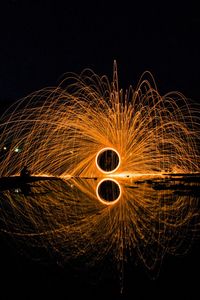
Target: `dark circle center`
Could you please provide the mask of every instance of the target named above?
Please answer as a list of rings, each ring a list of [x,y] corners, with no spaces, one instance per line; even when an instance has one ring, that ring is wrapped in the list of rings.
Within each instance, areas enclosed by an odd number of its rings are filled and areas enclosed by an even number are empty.
[[[111,149],[107,149],[101,152],[100,152],[97,158],[97,164],[102,171],[107,172],[111,172],[115,170],[118,167],[119,163],[119,157],[118,153]]]
[[[118,199],[120,195],[120,189],[119,185],[115,182],[111,180],[104,180],[106,181],[101,182],[98,188],[98,192],[99,198],[103,200],[103,201],[110,202],[114,201]]]

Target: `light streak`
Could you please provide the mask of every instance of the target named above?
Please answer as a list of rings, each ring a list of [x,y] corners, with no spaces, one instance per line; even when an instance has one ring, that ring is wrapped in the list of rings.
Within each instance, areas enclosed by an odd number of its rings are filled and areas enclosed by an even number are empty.
[[[132,179],[148,177],[161,177],[165,173],[192,173],[199,172],[199,110],[193,107],[181,93],[175,92],[160,96],[152,76],[147,80],[144,73],[135,90],[131,87],[125,91],[119,89],[116,64],[114,64],[113,80],[111,85],[106,76],[100,77],[90,71],[84,71],[81,76],[71,75],[59,87],[43,89],[19,101],[2,116],[0,127],[0,149],[4,149],[1,159],[0,176],[16,176],[26,164],[33,175],[65,178],[66,181],[56,180],[45,181],[31,188],[32,192],[28,195],[7,191],[1,192],[1,231],[10,234],[34,245],[49,247],[49,245],[63,256],[64,260],[74,257],[84,256],[96,261],[111,253],[117,262],[125,262],[127,252],[133,257],[139,257],[148,269],[153,270],[166,252],[175,253],[187,241],[183,239],[189,233],[194,231],[197,217],[197,199],[186,195],[181,197],[173,195],[172,191],[154,191],[146,184],[140,189],[129,187]],[[103,170],[98,164],[98,156],[106,149],[113,149],[119,155],[119,165],[110,171]],[[99,195],[98,189],[104,180],[111,180],[116,183],[120,191],[119,197],[111,202],[103,200]],[[98,178],[98,180],[82,180],[81,177]],[[16,154],[15,149],[21,149]]]
[[[104,178],[98,184],[96,189],[96,193],[97,197],[101,203],[105,204],[106,205],[112,205],[117,203],[121,197],[122,191],[121,192],[121,187],[117,180],[113,179],[114,178],[110,179]],[[104,183],[109,184],[110,182],[115,184],[113,185],[117,185],[111,188],[110,189],[109,194],[114,194],[110,196],[111,199],[112,200],[107,200],[101,197],[100,194],[100,189],[103,188],[106,190],[106,188],[101,186]],[[119,191],[119,194],[116,193],[116,189],[120,190]],[[107,195],[108,196],[109,198],[109,195]]]
[[[110,175],[101,173],[96,163],[95,157],[103,148],[113,148],[120,156],[120,166],[112,173],[142,174],[148,174],[168,172],[198,172],[200,159],[197,145],[199,141],[199,118],[198,109],[194,109],[186,98],[178,92],[171,92],[161,97],[152,78],[148,81],[144,74],[134,90],[131,86],[127,91],[119,90],[116,63],[114,69],[113,81],[111,85],[106,77],[99,77],[91,71],[84,71],[81,76],[71,75],[57,88],[47,88],[34,93],[13,105],[1,118],[0,131],[0,149],[3,149],[4,145],[9,145],[3,155],[0,172],[0,176],[8,176],[18,174],[24,165],[28,165],[33,174],[47,174],[51,176],[77,176],[96,177]],[[17,153],[13,150],[22,149]]]
[[[1,232],[8,234],[19,241],[35,249],[43,247],[49,251],[54,249],[64,262],[74,258],[84,257],[84,261],[92,264],[101,260],[109,253],[117,264],[124,264],[127,260],[127,255],[135,261],[140,261],[150,270],[157,271],[165,253],[176,254],[186,252],[198,228],[199,215],[198,206],[199,201],[197,197],[190,196],[186,194],[182,196],[175,195],[172,190],[154,191],[150,184],[144,184],[135,188],[136,184],[128,180],[119,182],[120,188],[120,199],[109,205],[98,198],[96,191],[102,181],[78,178],[65,180],[56,179],[42,180],[31,185],[31,193],[27,195],[22,192],[9,190],[1,192],[0,206],[1,226]]]
[[[96,156],[96,165],[97,167],[100,171],[101,172],[105,174],[109,174],[113,173],[119,168],[121,161],[120,155],[115,149],[111,148],[107,148],[109,147],[105,148],[104,148],[99,151]],[[109,171],[104,170],[106,169],[102,169],[99,165],[99,161],[98,163],[99,157],[104,153],[108,151],[111,151],[115,154],[113,155],[117,155],[118,160],[118,164],[113,166],[113,164],[116,162],[111,161],[111,165],[112,169]],[[106,163],[105,161],[104,164]]]

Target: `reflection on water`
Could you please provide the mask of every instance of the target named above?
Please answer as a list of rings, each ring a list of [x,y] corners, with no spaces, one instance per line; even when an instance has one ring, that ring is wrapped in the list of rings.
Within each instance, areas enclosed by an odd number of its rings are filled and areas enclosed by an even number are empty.
[[[0,192],[0,220],[1,230],[32,246],[51,248],[60,253],[64,259],[82,257],[91,262],[104,258],[109,253],[118,263],[126,261],[127,257],[138,258],[144,263],[147,268],[152,270],[156,268],[165,253],[178,253],[187,249],[195,232],[198,215],[198,196],[190,193],[178,193],[172,189],[156,188],[154,184],[150,181],[133,182],[129,179],[125,181],[108,180],[104,181],[89,179],[72,178],[67,180],[55,179],[32,181],[28,186],[28,193],[22,189],[5,189]]]
[[[114,204],[120,199],[121,195],[121,189],[120,185],[117,181],[113,179],[109,179],[105,178],[98,183],[96,190],[96,194],[99,201],[106,205],[112,205]]]

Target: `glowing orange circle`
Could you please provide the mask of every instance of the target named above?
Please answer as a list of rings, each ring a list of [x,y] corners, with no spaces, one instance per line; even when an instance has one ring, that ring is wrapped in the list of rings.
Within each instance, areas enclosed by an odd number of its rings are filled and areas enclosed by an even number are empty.
[[[106,174],[110,174],[116,171],[119,167],[121,162],[121,158],[119,152],[115,149],[110,147],[106,147],[102,149],[97,153],[95,161],[96,161],[96,165],[99,170],[103,173]],[[118,162],[117,166],[112,170],[108,171],[103,170],[99,165],[98,162],[99,156],[103,153],[107,151],[109,151],[109,150],[114,152],[117,156],[119,161]]]
[[[99,201],[105,205],[113,205],[118,202],[121,196],[122,192],[121,187],[117,180],[113,179],[111,179],[105,178],[101,180],[98,184],[96,188],[96,194]],[[99,192],[99,188],[102,183],[106,181],[111,181],[113,182],[118,186],[119,190],[119,195],[115,200],[109,201],[104,199],[100,197]]]

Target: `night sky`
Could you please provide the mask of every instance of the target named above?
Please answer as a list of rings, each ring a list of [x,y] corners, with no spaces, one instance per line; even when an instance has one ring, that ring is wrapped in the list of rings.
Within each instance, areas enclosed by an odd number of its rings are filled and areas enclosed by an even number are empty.
[[[155,5],[150,1],[138,3],[134,1],[115,1],[112,6],[110,1],[94,1],[88,5],[85,1],[45,1],[1,0],[0,5],[0,112],[2,113],[10,104],[34,91],[49,86],[56,86],[59,82],[59,78],[66,72],[80,73],[84,68],[90,68],[100,75],[106,74],[111,79],[114,58],[118,64],[120,87],[126,88],[131,84],[136,85],[142,73],[146,70],[151,71],[155,78],[159,90],[162,95],[173,90],[181,91],[186,97],[200,103],[200,18],[198,6],[190,2],[170,5],[168,1],[162,1]],[[4,286],[4,292],[22,296],[26,299],[30,299],[32,294],[25,294],[25,285],[30,291],[33,289],[35,297],[41,295],[49,297],[55,293],[54,299],[73,299],[67,294],[75,288],[77,294],[82,289],[85,294],[94,290],[94,294],[114,296],[117,300],[118,289],[115,285],[115,281],[104,283],[99,286],[92,286],[82,278],[77,279],[77,290],[74,277],[68,282],[69,271],[57,268],[45,267],[22,260],[8,246],[9,252],[5,247],[1,249],[0,266],[2,265],[0,285]],[[173,289],[179,299],[194,299],[198,289],[198,279],[194,272],[199,272],[199,243],[196,243],[187,256],[178,258],[167,257],[161,270],[160,277],[157,281],[151,281],[145,272],[140,271],[131,274],[126,281],[126,287],[124,298],[145,299],[150,296],[154,299],[173,299]]]
[[[94,1],[88,5],[86,1],[39,1],[7,0],[1,1],[0,8],[0,100],[2,104],[14,101],[25,96],[31,92],[47,86],[54,86],[58,84],[60,76],[67,72],[74,72],[79,73],[85,68],[92,68],[97,74],[102,75],[106,74],[111,80],[113,62],[115,58],[118,64],[120,87],[125,88],[131,84],[135,86],[141,74],[146,70],[151,71],[155,78],[161,95],[172,90],[178,90],[194,100],[199,100],[200,50],[200,20],[198,7],[190,4],[170,5],[165,1],[156,5],[149,1],[138,4],[134,0],[132,5],[115,1],[113,5],[107,1]]]

